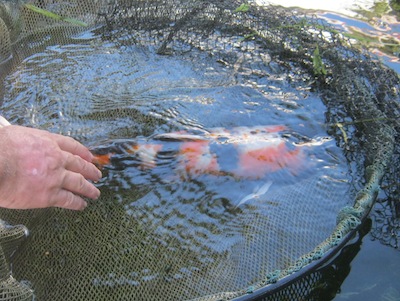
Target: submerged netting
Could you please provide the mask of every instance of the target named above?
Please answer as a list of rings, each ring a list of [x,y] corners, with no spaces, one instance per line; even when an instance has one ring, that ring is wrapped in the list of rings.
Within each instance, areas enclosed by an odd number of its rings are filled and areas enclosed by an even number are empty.
[[[0,282],[2,300],[221,300],[253,297],[274,292],[267,300],[294,299],[299,292],[306,298],[318,287],[319,275],[284,293],[285,283],[316,267],[342,248],[368,214],[384,179],[386,190],[395,200],[398,194],[399,77],[392,71],[349,45],[342,35],[323,23],[277,7],[260,7],[233,1],[86,1],[58,1],[1,2],[0,7],[0,41],[2,114],[13,123],[40,128],[72,136],[102,155],[112,153],[111,162],[103,167],[102,196],[81,213],[52,208],[26,211],[1,209],[0,250],[1,259]],[[222,132],[226,135],[209,144],[220,162],[232,158],[238,143],[247,145],[250,132],[254,143],[278,139],[288,148],[287,154],[301,154],[285,161],[264,176],[250,179],[232,172],[182,174],[177,157],[188,137],[207,137]],[[167,153],[158,152],[152,167],[143,166],[143,155],[126,151],[136,145],[160,145],[169,149]],[[253,133],[261,125],[281,125],[279,133]]]

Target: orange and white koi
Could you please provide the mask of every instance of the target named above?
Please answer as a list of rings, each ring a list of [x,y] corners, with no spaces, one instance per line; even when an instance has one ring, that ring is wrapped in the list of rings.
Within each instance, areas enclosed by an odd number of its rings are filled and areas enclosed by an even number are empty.
[[[236,178],[250,178],[254,179],[261,178],[268,174],[284,169],[289,169],[295,172],[302,164],[304,157],[303,150],[281,134],[288,131],[287,127],[280,126],[237,127],[230,129],[216,128],[198,133],[185,131],[175,132],[155,135],[147,139],[141,140],[135,140],[117,141],[110,146],[91,150],[95,156],[94,163],[101,167],[113,166],[120,156],[135,156],[135,164],[142,170],[156,168],[164,158],[173,158],[176,162],[176,171],[181,175],[192,177],[203,174],[224,175],[232,176]]]

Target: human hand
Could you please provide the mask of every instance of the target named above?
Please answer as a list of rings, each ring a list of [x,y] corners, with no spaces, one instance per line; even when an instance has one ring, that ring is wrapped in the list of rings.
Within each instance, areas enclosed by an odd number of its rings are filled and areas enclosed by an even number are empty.
[[[92,163],[93,156],[87,148],[72,138],[36,129],[19,126],[10,125],[0,128],[0,206],[12,209],[26,209],[52,207],[59,207],[76,210],[83,210],[87,205],[83,197],[97,199],[101,192],[87,180],[98,181],[101,177],[101,173]]]

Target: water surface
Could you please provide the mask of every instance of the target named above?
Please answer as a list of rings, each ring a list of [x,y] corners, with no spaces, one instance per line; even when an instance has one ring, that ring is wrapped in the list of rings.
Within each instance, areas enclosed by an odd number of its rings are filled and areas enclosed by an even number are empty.
[[[279,68],[265,65],[254,75],[244,76],[216,60],[196,51],[178,56],[160,56],[150,47],[131,46],[120,47],[93,37],[75,44],[49,46],[44,51],[26,58],[6,80],[4,102],[2,108],[6,117],[13,123],[36,127],[74,137],[94,149],[112,144],[116,140],[150,140],[152,135],[174,131],[187,130],[207,131],[213,128],[249,127],[263,125],[285,125],[288,129],[281,138],[289,145],[302,149],[301,168],[294,172],[284,168],[255,179],[238,179],[230,176],[200,175],[194,178],[183,178],[177,175],[173,165],[169,163],[153,169],[142,169],[132,166],[106,169],[104,178],[98,185],[106,192],[95,206],[106,207],[114,204],[125,211],[124,219],[146,230],[146,244],[154,245],[154,250],[162,250],[165,258],[176,258],[173,269],[168,269],[170,280],[183,279],[188,283],[197,283],[198,271],[207,265],[207,277],[217,277],[218,285],[225,285],[224,290],[234,290],[262,279],[269,272],[287,267],[290,262],[311,251],[330,234],[336,225],[336,214],[343,206],[351,204],[352,192],[348,167],[341,150],[327,133],[324,112],[325,108],[320,98],[312,92],[302,80],[294,80],[289,84]],[[135,287],[158,280],[166,262],[152,262],[152,266],[146,266],[147,262],[138,262],[137,271],[110,272],[93,276],[93,285],[106,286],[123,280]],[[268,182],[272,183],[270,189],[238,206],[241,200],[256,192]],[[219,288],[209,285],[207,293],[217,292]],[[192,259],[178,262],[180,257]]]

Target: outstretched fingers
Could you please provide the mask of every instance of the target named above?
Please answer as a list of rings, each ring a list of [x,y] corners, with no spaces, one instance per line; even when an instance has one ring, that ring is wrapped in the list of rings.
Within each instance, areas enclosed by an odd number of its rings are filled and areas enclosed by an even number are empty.
[[[88,181],[80,174],[69,171],[68,170],[65,174],[62,185],[62,188],[55,194],[53,199],[52,206],[75,210],[82,210],[86,208],[87,202],[82,198],[85,197],[93,199],[97,199],[100,195],[100,191],[92,184]]]
[[[65,190],[61,190],[53,197],[55,197],[55,201],[52,205],[55,207],[57,207],[74,210],[84,210],[87,206],[87,202],[81,197],[69,191]]]
[[[65,151],[78,156],[89,162],[92,162],[93,158],[93,156],[89,149],[76,140],[70,137],[61,135],[59,134],[51,134],[53,133],[49,134],[52,135],[56,142],[59,146],[61,150]]]
[[[56,141],[62,151],[64,157],[63,162],[64,173],[60,189],[55,198],[56,202],[53,206],[76,210],[83,210],[87,205],[84,197],[96,199],[100,196],[100,191],[89,180],[94,181],[98,181],[102,176],[101,172],[95,165],[91,163],[93,156],[87,148],[74,139],[60,135],[53,134]]]
[[[84,178],[81,174],[74,172],[70,171],[66,171],[61,187],[61,189],[63,189],[71,192],[77,195],[90,198],[93,199],[97,199],[100,195],[100,190],[97,188],[91,183]]]
[[[92,199],[96,199],[100,196],[100,192],[93,184],[86,180],[82,174],[77,173],[70,171],[65,171],[65,173],[61,184],[61,188],[53,195],[52,202],[51,206],[58,207],[75,210],[82,210],[86,208],[87,204],[83,197],[91,198]]]
[[[102,175],[100,170],[93,164],[81,158],[80,156],[71,154],[72,153],[64,152],[65,159],[64,168],[68,171],[69,171],[80,174],[86,179],[88,179],[94,181],[98,181],[101,179]]]

